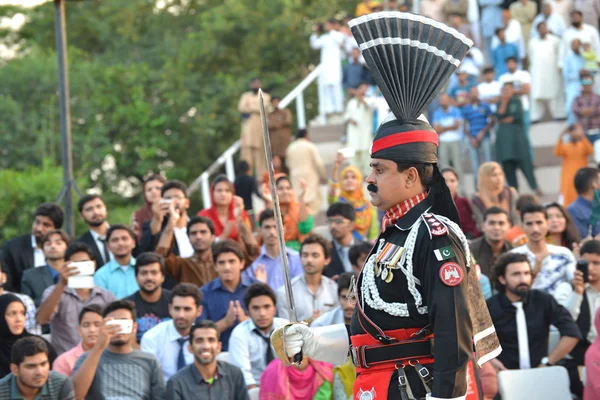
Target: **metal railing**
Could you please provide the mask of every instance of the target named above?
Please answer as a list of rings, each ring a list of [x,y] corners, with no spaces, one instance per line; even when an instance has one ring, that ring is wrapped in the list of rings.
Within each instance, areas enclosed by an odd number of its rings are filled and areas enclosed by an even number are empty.
[[[233,159],[236,153],[240,150],[241,143],[239,139],[227,149],[199,176],[192,182],[188,189],[188,195],[201,188],[204,208],[208,208],[211,206],[210,187],[210,177],[224,165],[226,174],[228,178],[232,183],[235,179],[235,169]],[[298,129],[306,129],[306,124],[305,107],[303,94],[305,89],[317,79],[323,68],[321,64],[316,67],[287,95],[282,99],[278,107],[280,109],[286,108],[294,99],[296,103],[296,117]],[[320,120],[325,122],[325,115],[320,115]]]

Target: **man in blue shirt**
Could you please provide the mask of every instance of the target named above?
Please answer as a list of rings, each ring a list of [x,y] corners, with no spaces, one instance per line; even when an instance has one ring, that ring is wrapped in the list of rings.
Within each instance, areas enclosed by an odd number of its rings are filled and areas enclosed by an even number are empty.
[[[497,78],[508,71],[506,64],[506,60],[511,57],[513,57],[518,60],[520,59],[518,50],[517,46],[511,43],[506,42],[505,35],[505,28],[499,28],[495,31],[500,43],[497,47],[492,50],[493,58],[493,62]]]
[[[250,280],[255,279],[267,284],[275,291],[284,285],[280,252],[273,209],[265,209],[261,214],[259,220],[259,232],[263,243],[260,254],[256,260],[241,275]],[[292,249],[286,248],[291,278],[301,275],[303,271],[299,255],[299,253]]]
[[[470,90],[473,84],[469,83],[468,78],[469,77],[467,71],[464,69],[459,69],[456,74],[458,79],[458,83],[450,89],[448,93],[452,100],[452,104],[457,107],[462,107],[467,104],[468,104],[470,96]]]
[[[439,108],[434,112],[432,122],[433,127],[439,135],[438,164],[441,168],[452,166],[460,177],[464,176],[462,167],[464,151],[464,137],[461,125],[463,118],[459,109],[450,105],[450,99],[447,93],[442,93],[439,98]]]
[[[342,86],[349,96],[354,96],[355,91],[362,82],[368,81],[369,75],[365,65],[360,62],[361,53],[359,48],[353,48],[351,53],[352,61],[343,66]]]
[[[567,210],[572,217],[577,227],[582,238],[594,237],[600,233],[600,222],[593,226],[589,225],[592,212],[592,201],[596,190],[600,189],[600,171],[596,168],[584,167],[577,172],[574,179],[574,183],[578,196],[576,200],[568,206]]]
[[[227,352],[230,334],[237,324],[247,319],[243,298],[247,289],[255,280],[241,274],[244,264],[244,253],[240,245],[230,239],[226,239],[215,244],[212,251],[218,277],[205,285],[201,289],[203,297],[202,303],[203,309],[200,319],[207,319],[215,321],[220,333],[223,346],[222,350]]]
[[[469,141],[469,156],[475,181],[475,187],[477,187],[477,172],[482,161],[480,153],[480,149],[483,153],[483,162],[487,162],[492,161],[492,146],[490,134],[493,123],[490,118],[492,112],[489,105],[480,101],[478,88],[473,86],[470,90],[470,102],[460,109],[465,122],[464,128],[465,134]]]

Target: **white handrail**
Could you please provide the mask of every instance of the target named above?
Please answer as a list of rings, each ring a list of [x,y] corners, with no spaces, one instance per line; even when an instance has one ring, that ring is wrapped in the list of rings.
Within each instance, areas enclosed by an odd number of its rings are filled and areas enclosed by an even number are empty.
[[[234,155],[239,151],[241,145],[241,141],[237,140],[227,149],[199,176],[192,182],[188,189],[188,196],[201,186],[204,208],[209,208],[211,205],[210,186],[209,177],[219,170],[224,164],[228,179],[232,182],[235,180],[235,172],[233,160]],[[287,95],[281,101],[278,108],[285,109],[292,101],[296,100],[297,122],[298,129],[306,129],[305,105],[303,93],[305,89],[317,79],[322,70],[322,65],[319,64]],[[324,121],[324,115],[320,115],[321,120]]]

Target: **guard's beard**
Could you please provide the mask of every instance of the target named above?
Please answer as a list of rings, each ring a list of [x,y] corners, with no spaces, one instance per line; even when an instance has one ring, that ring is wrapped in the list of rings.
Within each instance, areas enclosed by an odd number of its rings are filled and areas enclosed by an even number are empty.
[[[377,193],[378,191],[378,187],[372,184],[368,184],[367,189],[370,192]]]

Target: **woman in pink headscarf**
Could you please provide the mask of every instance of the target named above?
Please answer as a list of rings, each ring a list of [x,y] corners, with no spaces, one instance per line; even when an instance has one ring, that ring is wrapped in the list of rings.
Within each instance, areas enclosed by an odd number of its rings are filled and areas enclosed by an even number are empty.
[[[585,354],[585,382],[583,400],[595,400],[600,399],[600,337],[599,335],[589,347]],[[600,308],[596,313],[594,323],[597,331],[600,332]]]
[[[282,362],[278,359],[273,360],[267,367],[263,373],[260,380],[260,389],[259,400],[330,400],[332,396],[333,366],[330,364],[304,358],[300,366],[284,366]]]

